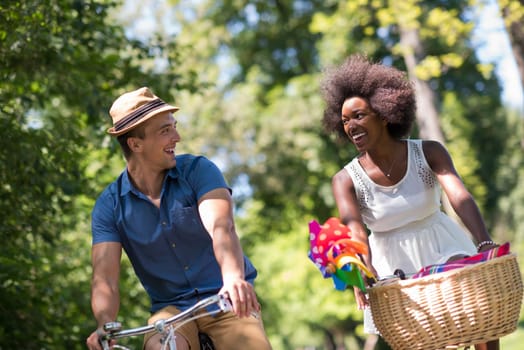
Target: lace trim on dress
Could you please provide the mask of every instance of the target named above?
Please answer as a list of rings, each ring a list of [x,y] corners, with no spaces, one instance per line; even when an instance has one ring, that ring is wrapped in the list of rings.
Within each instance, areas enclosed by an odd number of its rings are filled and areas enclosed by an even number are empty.
[[[427,187],[432,188],[436,185],[436,179],[434,174],[428,166],[424,156],[421,143],[414,143],[413,151],[414,159],[416,163],[417,174],[421,180]]]
[[[355,159],[354,161],[350,163],[348,167],[356,182],[355,187],[357,190],[356,194],[359,199],[359,203],[360,209],[368,208],[369,190],[363,178],[359,168],[355,162],[359,161]]]

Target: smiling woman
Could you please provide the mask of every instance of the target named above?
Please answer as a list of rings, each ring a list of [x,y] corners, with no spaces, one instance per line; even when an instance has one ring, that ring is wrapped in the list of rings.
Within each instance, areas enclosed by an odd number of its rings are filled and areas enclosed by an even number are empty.
[[[353,239],[367,245],[369,254],[363,257],[366,266],[378,280],[392,276],[399,269],[410,275],[429,265],[438,264],[472,255],[495,246],[488,233],[475,201],[462,182],[446,149],[439,142],[416,139],[406,139],[414,122],[415,106],[415,91],[405,73],[389,66],[373,62],[363,55],[352,55],[339,66],[326,71],[322,84],[323,97],[326,102],[323,121],[325,130],[353,143],[359,153],[332,177],[332,189],[341,220],[350,229]],[[442,211],[440,200],[443,189],[453,208],[473,237],[478,248],[463,229]],[[365,329],[375,333],[366,295],[358,288],[353,288],[359,308],[365,309]],[[476,344],[477,350],[498,350],[498,339],[485,344]]]

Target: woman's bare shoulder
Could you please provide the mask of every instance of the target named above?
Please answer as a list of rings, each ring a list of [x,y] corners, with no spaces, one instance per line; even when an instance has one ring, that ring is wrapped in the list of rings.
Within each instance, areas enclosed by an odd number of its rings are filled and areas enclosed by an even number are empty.
[[[333,175],[332,179],[332,183],[335,187],[335,185],[340,186],[352,186],[353,182],[351,177],[348,172],[345,168],[343,168]]]

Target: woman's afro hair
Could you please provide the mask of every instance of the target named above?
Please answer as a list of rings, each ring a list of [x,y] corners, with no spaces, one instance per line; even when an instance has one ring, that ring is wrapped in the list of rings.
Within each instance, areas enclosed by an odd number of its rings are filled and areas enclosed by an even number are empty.
[[[379,118],[385,119],[388,123],[387,128],[391,136],[398,139],[409,136],[415,118],[416,104],[414,89],[406,74],[398,69],[373,62],[365,56],[356,54],[347,58],[340,66],[327,69],[324,73],[324,77],[321,83],[321,91],[327,106],[324,111],[323,122],[324,129],[329,133],[335,133],[338,138],[348,140],[347,136],[344,131],[341,119],[342,104],[349,98],[354,97],[364,98]]]

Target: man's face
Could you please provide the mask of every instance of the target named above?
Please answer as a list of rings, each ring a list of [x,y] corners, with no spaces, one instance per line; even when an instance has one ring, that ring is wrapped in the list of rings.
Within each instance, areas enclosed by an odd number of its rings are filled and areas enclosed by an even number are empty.
[[[133,137],[130,146],[136,156],[141,159],[142,164],[146,164],[161,171],[172,168],[176,165],[175,152],[176,145],[181,139],[176,127],[177,122],[173,116],[172,112],[164,112],[146,121],[142,127],[144,128],[144,138],[142,139]]]

